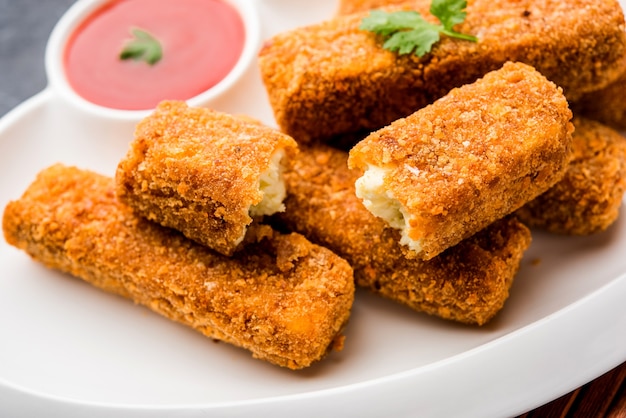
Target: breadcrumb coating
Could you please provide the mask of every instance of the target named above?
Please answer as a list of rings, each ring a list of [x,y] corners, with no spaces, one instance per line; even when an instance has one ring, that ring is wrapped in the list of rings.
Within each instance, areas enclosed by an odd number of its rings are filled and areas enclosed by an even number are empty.
[[[399,55],[383,49],[381,40],[374,34],[357,28],[368,11],[337,17],[328,21],[279,34],[267,40],[259,55],[259,66],[277,123],[283,131],[303,143],[313,140],[333,141],[333,136],[356,132],[376,130],[427,105],[454,88],[473,82],[488,72],[500,68],[506,61],[521,61],[533,66],[563,89],[568,99],[573,100],[585,93],[601,88],[617,78],[620,72],[616,65],[626,54],[626,36],[624,32],[624,16],[617,0],[469,0],[466,21],[454,27],[460,32],[477,36],[479,41],[475,43],[443,36],[430,53],[421,58],[413,54]],[[388,9],[415,9],[432,20],[428,10],[431,0],[414,0]]]
[[[211,338],[224,341],[251,351],[254,357],[291,369],[302,369],[323,358],[329,350],[340,347],[343,342],[342,329],[348,320],[354,296],[354,283],[352,270],[348,263],[325,248],[312,244],[299,234],[279,235],[266,225],[260,242],[251,244],[231,258],[219,254],[186,238],[176,231],[158,225],[135,215],[131,209],[116,199],[113,179],[90,172],[58,164],[43,170],[20,198],[7,204],[3,218],[3,232],[8,243],[21,249],[46,266],[72,274],[102,289],[131,299],[170,319],[187,325]]]
[[[507,63],[499,70],[491,72],[476,82],[454,90],[434,103],[369,135],[350,150],[348,165],[364,171],[373,166],[385,170],[383,186],[388,196],[399,202],[405,214],[406,234],[410,240],[419,242],[422,252],[416,251],[418,258],[429,259],[476,233],[495,221],[514,211],[547,190],[563,177],[571,156],[572,114],[560,89],[527,64]]]
[[[339,0],[338,8],[336,14],[339,15],[346,15],[359,12],[382,8],[394,5],[398,5],[402,4],[407,3],[407,0]]]
[[[188,107],[184,102],[167,101],[160,104],[154,112],[137,125],[134,139],[126,156],[119,164],[116,172],[117,194],[121,201],[129,205],[139,214],[162,225],[178,229],[186,236],[225,255],[231,255],[238,249],[253,219],[251,215],[265,197],[262,188],[268,170],[276,164],[276,153],[285,153],[284,164],[297,152],[297,144],[292,138],[263,125],[209,109]],[[270,178],[282,183],[282,174],[274,173]],[[274,198],[282,200],[279,192]],[[274,170],[281,170],[280,163]]]
[[[626,188],[626,139],[614,130],[600,123],[576,116],[574,120],[573,148],[574,156],[563,179],[547,191],[517,211],[519,218],[529,226],[544,229],[554,233],[576,235],[587,235],[606,230],[618,217],[619,211]]]
[[[622,74],[619,78],[605,87],[596,91],[584,95],[572,105],[575,113],[583,116],[603,123],[615,129],[622,131],[626,131],[626,99],[625,95],[626,89],[626,56],[621,66]]]
[[[348,153],[320,144],[302,147],[291,170],[284,173],[287,184],[286,211],[278,215],[279,221],[291,230],[300,232],[312,241],[325,246],[347,260],[352,265],[357,284],[381,296],[405,305],[417,311],[462,323],[484,325],[503,307],[523,255],[530,244],[531,238],[528,228],[512,217],[500,220],[429,261],[406,258],[403,247],[398,244],[400,233],[367,211],[355,194],[355,181],[361,173],[347,167]]]

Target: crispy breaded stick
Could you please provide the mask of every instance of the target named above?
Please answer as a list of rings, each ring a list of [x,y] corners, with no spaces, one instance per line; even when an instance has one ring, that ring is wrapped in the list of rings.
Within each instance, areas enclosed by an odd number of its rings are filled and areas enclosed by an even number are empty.
[[[397,5],[407,3],[407,0],[339,0],[339,3],[337,11],[337,15],[344,15],[375,9],[387,7],[393,5]]]
[[[403,248],[398,242],[401,234],[395,229],[388,227],[384,221],[367,211],[355,194],[354,183],[360,173],[347,167],[347,153],[321,144],[312,146],[302,147],[292,170],[285,172],[287,186],[286,211],[278,215],[279,219],[292,230],[300,232],[313,241],[329,248],[351,263],[357,284],[377,294],[408,306],[413,309],[446,319],[471,324],[485,325],[503,306],[523,254],[529,245],[531,237],[528,229],[514,218],[500,220],[429,261],[405,258]]]
[[[571,105],[575,112],[589,118],[603,123],[617,130],[626,131],[626,58],[621,65],[622,70],[622,74],[618,79],[601,89],[587,94],[583,96]]]
[[[574,0],[475,0],[468,3],[466,21],[454,27],[460,32],[478,37],[478,43],[444,37],[422,59],[413,54],[401,56],[383,49],[381,40],[374,34],[357,28],[367,12],[337,17],[331,20],[280,34],[268,40],[260,53],[259,64],[277,123],[285,132],[301,143],[317,139],[329,141],[336,135],[378,129],[397,119],[408,115],[445,94],[451,89],[474,81],[488,72],[499,68],[507,61],[519,61],[532,65],[563,89],[570,101],[587,92],[600,88],[617,78],[620,73],[616,65],[626,53],[626,37],[624,33],[624,17],[618,1]],[[429,0],[417,0],[395,8],[413,8],[428,16]]]
[[[268,228],[259,244],[251,244],[231,258],[216,253],[184,237],[176,231],[162,227],[135,215],[115,198],[113,179],[75,168],[55,165],[41,172],[20,199],[9,203],[4,211],[3,228],[7,242],[25,251],[33,258],[49,267],[72,274],[104,290],[124,296],[169,318],[189,326],[211,338],[222,340],[251,351],[254,357],[293,369],[303,368],[322,358],[332,347],[340,348],[343,338],[340,334],[349,317],[354,295],[353,273],[348,263],[325,248],[314,245],[298,234],[280,235]]]
[[[284,209],[282,203],[285,193],[282,177],[283,164],[297,152],[297,145],[292,138],[263,125],[205,108],[190,108],[183,102],[162,102],[153,113],[138,124],[134,139],[126,156],[119,164],[116,175],[118,197],[144,217],[180,231],[186,236],[223,254],[230,255],[239,247],[254,217],[269,215]]]
[[[408,246],[419,257],[427,260],[476,233],[495,221],[514,211],[550,188],[565,174],[571,154],[572,114],[560,89],[527,64],[507,63],[499,70],[491,72],[476,82],[454,90],[434,103],[369,135],[350,150],[348,165],[365,171],[356,184],[356,192],[370,211],[402,231],[401,243]]]
[[[564,178],[547,191],[517,211],[519,218],[529,226],[541,228],[554,233],[577,235],[586,235],[605,230],[617,219],[626,187],[626,139],[613,129],[594,121],[578,117],[574,121],[573,147],[574,155]]]

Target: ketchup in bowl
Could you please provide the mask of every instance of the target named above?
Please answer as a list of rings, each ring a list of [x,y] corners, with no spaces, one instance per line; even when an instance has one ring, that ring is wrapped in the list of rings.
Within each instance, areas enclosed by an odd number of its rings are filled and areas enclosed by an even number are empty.
[[[70,35],[63,53],[63,64],[67,80],[77,94],[92,103],[109,108],[127,110],[138,110],[151,109],[164,99],[187,100],[213,87],[226,77],[236,64],[243,51],[246,33],[243,21],[238,11],[225,0],[113,0],[106,3],[86,18]],[[152,63],[140,58],[123,60],[120,55],[124,48],[134,41],[132,32],[137,30],[149,34],[159,45],[162,53],[157,61]]]

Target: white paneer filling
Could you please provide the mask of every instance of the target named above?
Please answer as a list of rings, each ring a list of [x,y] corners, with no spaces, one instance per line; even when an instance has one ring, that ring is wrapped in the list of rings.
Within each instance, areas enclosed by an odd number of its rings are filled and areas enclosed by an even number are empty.
[[[360,178],[355,182],[356,190],[356,195],[362,200],[365,207],[374,215],[383,219],[392,227],[401,230],[402,234],[400,244],[407,246],[418,253],[422,251],[420,241],[409,238],[408,234],[409,228],[408,215],[399,201],[395,198],[391,192],[385,189],[384,184],[384,177],[387,170],[379,167],[369,165],[368,168]]]
[[[285,207],[283,201],[286,195],[286,189],[283,176],[284,169],[281,161],[285,154],[284,149],[279,149],[271,156],[267,170],[262,173],[259,180],[259,190],[263,196],[261,202],[255,205],[251,206],[249,212],[250,216],[254,216],[271,215],[277,212],[285,211]]]

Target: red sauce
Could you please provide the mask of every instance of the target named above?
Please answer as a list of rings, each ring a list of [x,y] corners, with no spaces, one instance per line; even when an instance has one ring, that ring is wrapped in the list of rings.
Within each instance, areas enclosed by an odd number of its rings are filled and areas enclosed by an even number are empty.
[[[111,108],[133,110],[151,109],[163,99],[186,100],[212,87],[224,78],[234,66],[242,52],[245,34],[242,18],[232,6],[221,0],[113,0],[88,17],[76,30],[69,39],[65,52],[64,61],[67,77],[74,90],[85,99],[96,104]],[[132,38],[130,29],[134,27],[147,31],[160,41],[163,51],[162,60],[151,66],[144,61],[120,60],[119,55],[125,43]]]

